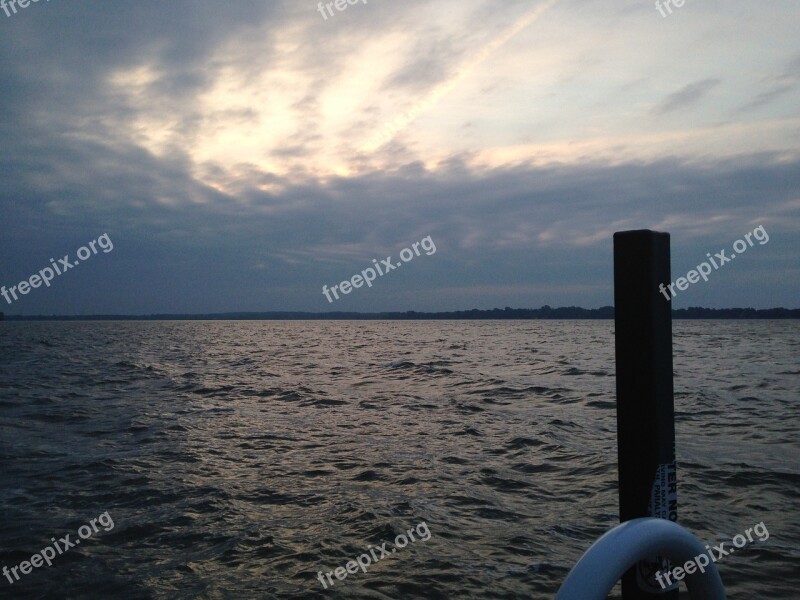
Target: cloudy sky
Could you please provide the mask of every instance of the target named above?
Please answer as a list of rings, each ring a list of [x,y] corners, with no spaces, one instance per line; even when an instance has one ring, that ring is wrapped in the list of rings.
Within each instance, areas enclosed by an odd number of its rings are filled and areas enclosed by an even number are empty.
[[[664,17],[650,0],[371,0],[328,10],[309,0],[54,0],[0,10],[0,285],[14,286],[106,233],[114,249],[92,257],[0,309],[9,314],[68,314],[298,310],[419,310],[612,304],[612,234],[619,230],[648,228],[671,232],[673,279],[762,225],[770,241],[753,247],[674,299],[675,306],[800,306],[800,12],[796,0],[690,0]],[[321,291],[398,252],[430,235],[437,248],[330,304]]]

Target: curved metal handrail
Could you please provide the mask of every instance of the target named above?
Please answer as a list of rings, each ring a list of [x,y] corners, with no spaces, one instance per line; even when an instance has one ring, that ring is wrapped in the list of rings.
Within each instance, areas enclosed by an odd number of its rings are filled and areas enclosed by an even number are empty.
[[[669,520],[657,518],[640,518],[624,522],[604,534],[587,550],[570,572],[558,592],[555,600],[605,600],[616,583],[631,566],[641,560],[657,555],[666,556],[677,563],[682,564],[702,554],[707,554],[706,549],[688,530]],[[686,576],[685,581],[692,600],[725,600],[725,592],[716,566],[712,561],[705,569],[705,573],[696,572]]]

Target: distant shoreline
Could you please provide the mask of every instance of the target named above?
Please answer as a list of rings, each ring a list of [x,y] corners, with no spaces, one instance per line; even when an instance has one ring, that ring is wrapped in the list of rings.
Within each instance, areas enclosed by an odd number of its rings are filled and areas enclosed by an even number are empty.
[[[378,320],[609,320],[614,318],[614,307],[608,306],[592,309],[573,307],[554,308],[544,306],[538,309],[501,309],[436,312],[418,312],[414,311],[366,313],[354,312],[326,312],[322,313],[278,311],[266,312],[240,312],[197,314],[106,315],[5,315],[5,321],[80,321],[103,320],[147,321],[170,320]],[[800,319],[800,309],[773,308],[769,309],[737,308],[719,309],[692,307],[672,310],[673,319]]]

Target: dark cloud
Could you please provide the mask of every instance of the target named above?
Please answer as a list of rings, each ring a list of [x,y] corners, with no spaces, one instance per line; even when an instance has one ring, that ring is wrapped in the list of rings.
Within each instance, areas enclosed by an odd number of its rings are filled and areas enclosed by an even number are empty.
[[[186,160],[157,158],[129,145],[104,146],[89,142],[62,144],[55,138],[20,158],[20,165],[36,165],[0,192],[5,221],[17,225],[0,242],[0,252],[6,259],[0,271],[0,283],[11,285],[44,267],[51,256],[63,256],[106,231],[115,243],[115,250],[63,276],[49,290],[39,289],[5,311],[31,313],[116,311],[121,312],[329,309],[320,292],[322,284],[331,285],[431,234],[438,253],[416,259],[406,270],[381,279],[379,285],[338,302],[335,308],[359,310],[453,308],[576,303],[595,306],[611,303],[611,234],[616,230],[657,226],[672,231],[676,272],[725,247],[763,221],[772,238],[769,245],[756,248],[750,256],[693,293],[685,295],[687,303],[708,292],[710,304],[791,305],[798,291],[796,282],[764,289],[771,265],[798,264],[800,246],[794,233],[800,225],[800,164],[765,155],[704,164],[688,164],[674,159],[645,164],[497,168],[476,172],[458,156],[436,172],[414,162],[385,172],[322,180],[286,178],[245,170],[236,195],[226,195],[197,182]],[[449,295],[446,290],[474,288],[474,296]],[[258,189],[265,182],[276,187],[273,193]]]
[[[418,48],[418,54],[409,57],[405,65],[390,77],[385,85],[385,89],[390,90],[400,87],[406,87],[418,92],[422,92],[446,79],[451,75],[452,64],[457,64],[456,60],[460,53],[453,48],[451,41],[438,39],[426,43],[423,47]]]
[[[0,212],[4,228],[0,241],[0,285],[13,285],[106,232],[115,246],[2,311],[14,314],[196,312],[244,310],[430,310],[478,307],[576,304],[595,306],[611,303],[611,234],[620,229],[658,227],[673,232],[675,273],[728,245],[763,221],[772,241],[685,296],[686,302],[711,306],[797,304],[800,165],[794,157],[767,154],[728,159],[684,160],[672,158],[648,162],[586,160],[581,163],[538,166],[477,167],[472,154],[449,153],[433,170],[411,146],[394,139],[381,150],[393,160],[382,169],[368,169],[368,158],[355,162],[354,175],[321,175],[312,163],[322,136],[323,93],[335,85],[335,70],[364,43],[381,36],[382,27],[416,23],[429,2],[369,4],[326,23],[314,11],[314,4],[241,0],[229,3],[174,0],[170,2],[111,0],[31,5],[25,14],[4,21],[0,44]],[[192,160],[196,131],[216,121],[256,126],[259,115],[249,107],[202,110],[198,100],[211,84],[212,70],[239,64],[246,79],[276,65],[297,66],[312,84],[290,107],[304,118],[271,155],[299,159],[290,170],[280,174],[247,162]],[[513,15],[501,15],[488,3],[465,18],[474,28],[458,35],[435,32],[386,77],[390,89],[430,89],[528,6],[519,1]],[[331,306],[321,290],[430,234],[438,250]],[[131,133],[143,107],[170,118],[163,151],[155,153]],[[665,98],[657,111],[663,114],[698,103],[720,81],[706,78]],[[109,82],[117,73],[143,66],[154,69],[140,94],[121,96]],[[363,128],[381,121],[381,115],[368,109],[356,116],[352,138],[364,139]],[[797,60],[782,71],[782,85],[792,85]],[[286,23],[296,26],[298,38],[279,35]],[[252,41],[265,50],[255,56]]]
[[[708,78],[687,85],[675,92],[669,95],[660,103],[654,108],[654,112],[661,115],[687,108],[699,102],[713,89],[720,84],[720,79]]]

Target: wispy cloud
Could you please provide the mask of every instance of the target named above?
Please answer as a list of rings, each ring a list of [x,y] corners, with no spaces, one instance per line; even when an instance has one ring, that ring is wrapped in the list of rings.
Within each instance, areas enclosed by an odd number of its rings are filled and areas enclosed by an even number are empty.
[[[699,103],[707,94],[721,83],[719,79],[709,78],[689,84],[669,95],[653,109],[654,113],[661,115],[688,108],[695,104]]]
[[[750,102],[744,105],[741,109],[743,111],[753,110],[765,106],[797,89],[800,84],[800,54],[788,62],[783,70],[776,75],[765,78],[763,85],[766,89],[762,91]]]
[[[411,107],[385,125],[364,144],[359,148],[360,152],[366,153],[373,152],[390,141],[401,131],[424,112],[437,104],[439,100],[470,75],[476,68],[521,31],[532,24],[557,2],[557,0],[544,0],[534,9],[520,18],[498,36],[483,47],[452,76],[447,80],[438,85],[423,98],[418,101]]]

